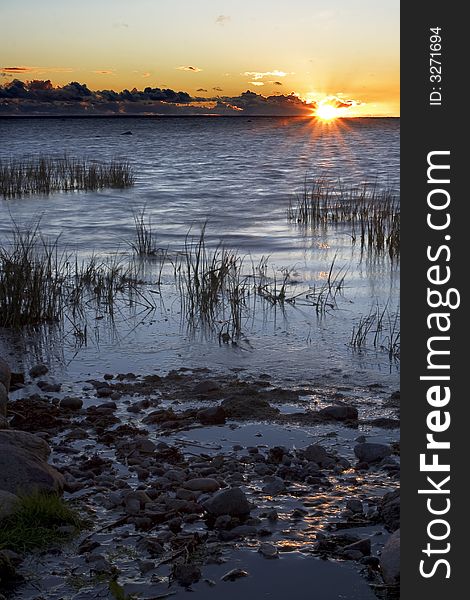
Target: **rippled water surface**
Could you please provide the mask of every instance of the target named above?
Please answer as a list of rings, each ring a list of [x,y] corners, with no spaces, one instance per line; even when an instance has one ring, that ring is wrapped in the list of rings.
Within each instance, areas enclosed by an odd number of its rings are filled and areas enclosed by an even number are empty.
[[[136,185],[128,190],[64,193],[0,201],[0,237],[7,240],[11,230],[11,218],[21,224],[40,217],[43,232],[61,236],[61,245],[84,254],[108,255],[117,251],[127,257],[133,233],[133,212],[146,207],[161,246],[174,253],[181,248],[190,227],[195,233],[206,219],[208,245],[215,247],[221,242],[245,256],[246,271],[263,256],[268,256],[273,275],[282,267],[291,267],[294,279],[304,286],[320,285],[335,258],[335,266],[346,273],[344,292],[336,309],[320,319],[310,306],[287,306],[285,312],[262,303],[246,318],[244,339],[236,345],[219,345],[217,339],[203,332],[187,332],[169,272],[159,292],[163,304],[151,314],[127,314],[112,332],[103,320],[92,327],[89,343],[78,348],[71,335],[53,334],[41,346],[3,332],[9,352],[20,353],[32,347],[40,359],[44,351],[52,352],[57,369],[75,374],[117,371],[168,369],[181,364],[268,370],[286,377],[308,377],[336,370],[336,376],[366,380],[397,379],[398,368],[381,349],[354,354],[348,346],[353,325],[377,303],[396,313],[398,305],[399,268],[386,257],[362,255],[346,228],[306,231],[287,221],[286,212],[290,199],[302,189],[305,177],[340,178],[345,186],[373,183],[399,194],[399,119],[350,119],[331,126],[308,119],[254,118],[221,118],[43,119],[0,120],[0,158],[42,153],[102,159],[127,158],[136,172]],[[155,280],[156,265],[147,265],[148,281]]]

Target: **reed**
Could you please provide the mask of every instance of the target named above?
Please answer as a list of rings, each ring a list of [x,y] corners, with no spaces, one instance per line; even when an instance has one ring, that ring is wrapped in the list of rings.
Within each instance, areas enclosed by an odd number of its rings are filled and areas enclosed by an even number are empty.
[[[80,159],[67,156],[56,157],[40,155],[19,159],[0,160],[0,194],[5,198],[12,198],[35,194],[48,194],[61,191],[67,192],[80,190],[91,191],[106,188],[124,188],[132,186],[135,180],[132,167],[127,160],[115,160],[105,163],[87,159]]]
[[[305,179],[302,191],[296,197],[294,201],[290,201],[287,211],[287,219],[300,225],[307,226],[314,228],[345,224],[349,225],[352,243],[359,241],[362,250],[375,251],[381,253],[388,252],[391,258],[395,259],[399,256],[400,244],[400,205],[396,197],[389,190],[381,190],[374,186],[351,187],[347,189],[339,182],[335,188],[330,180],[321,178],[312,180]]]
[[[134,228],[134,240],[129,244],[135,254],[142,257],[153,257],[162,254],[163,250],[157,247],[156,234],[152,226],[151,217],[146,214],[146,208],[145,206],[138,212],[133,212]]]
[[[358,351],[363,350],[370,346],[374,347],[374,349],[384,351],[388,353],[390,360],[395,359],[400,360],[400,317],[399,312],[391,313],[388,309],[388,304],[384,308],[377,305],[371,309],[368,315],[360,317],[359,321],[353,327],[349,344],[351,348]]]

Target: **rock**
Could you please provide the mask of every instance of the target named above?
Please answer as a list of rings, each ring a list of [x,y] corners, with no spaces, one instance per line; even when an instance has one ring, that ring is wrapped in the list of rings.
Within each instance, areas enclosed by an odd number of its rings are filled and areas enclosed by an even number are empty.
[[[367,539],[362,539],[358,541],[343,547],[343,553],[345,554],[351,551],[354,552],[360,552],[361,556],[369,556],[371,553],[371,543],[369,538],[365,538]]]
[[[72,410],[79,410],[81,409],[83,405],[83,401],[81,398],[75,397],[70,397],[68,396],[61,399],[60,403],[60,407],[65,409]]]
[[[398,489],[384,495],[384,496],[379,507],[379,513],[386,526],[390,531],[394,531],[400,528],[400,490]]]
[[[113,401],[109,401],[107,402],[103,402],[103,403],[99,405],[99,409],[113,411],[117,409],[117,406],[115,402]]]
[[[156,448],[156,444],[150,440],[146,438],[143,438],[138,440],[137,444],[137,448],[141,453],[146,454],[152,454],[155,452]]]
[[[218,492],[203,504],[204,509],[211,515],[216,516],[226,515],[235,516],[247,516],[250,512],[251,508],[244,492],[239,488],[236,487]]]
[[[172,572],[172,576],[180,585],[184,587],[188,587],[194,583],[198,582],[201,578],[202,574],[200,568],[194,565],[177,564],[173,566]]]
[[[380,559],[380,565],[385,583],[389,585],[394,585],[399,584],[400,580],[400,529],[394,532],[385,545],[382,551]]]
[[[96,390],[96,396],[102,398],[107,397],[111,397],[114,393],[112,388],[108,387],[101,387]]]
[[[151,558],[155,558],[160,555],[164,553],[164,548],[162,544],[156,538],[145,536],[138,541],[136,545],[138,550],[146,552],[150,555]]]
[[[39,437],[26,432],[11,430],[0,430],[0,489],[16,494],[20,492],[28,494],[39,490],[49,492],[62,492],[65,482],[63,476],[55,469],[46,462],[51,450],[47,443]]]
[[[53,382],[43,381],[45,380],[41,380],[37,382],[38,387],[44,392],[49,393],[56,393],[61,391],[61,384]]]
[[[13,391],[24,388],[25,383],[25,378],[24,373],[20,372],[12,372],[11,374],[10,387],[9,391]]]
[[[225,424],[226,420],[226,413],[223,407],[219,406],[204,409],[197,411],[197,417],[200,422],[205,425],[212,425]]]
[[[269,509],[265,514],[266,518],[270,521],[272,522],[276,522],[277,521],[279,517],[278,513],[276,509],[272,508],[273,509]]]
[[[8,395],[6,386],[2,383],[0,383],[0,417],[6,417],[7,411]]]
[[[274,496],[285,491],[285,483],[281,478],[277,477],[270,477],[271,480],[262,488],[262,492],[270,496]]]
[[[197,384],[196,385],[193,390],[195,394],[206,394],[212,392],[218,391],[220,389],[218,384],[214,381],[208,380],[204,380],[202,381],[201,381]]]
[[[336,420],[343,421],[349,420],[356,421],[358,418],[358,412],[355,407],[339,405],[333,405],[324,408],[319,411],[320,415]]]
[[[49,370],[47,366],[43,364],[38,364],[34,366],[29,370],[29,374],[31,378],[35,378],[40,377],[47,374]]]
[[[277,549],[273,544],[267,543],[262,543],[259,548],[258,551],[260,553],[266,558],[271,559],[275,559],[279,558],[279,554]]]
[[[7,429],[9,428],[9,423],[6,417],[2,415],[0,415],[0,430]]]
[[[329,454],[323,446],[316,444],[312,444],[305,449],[303,454],[306,459],[310,462],[315,463],[323,468],[327,468],[331,467],[335,465],[335,461],[333,457]]]
[[[0,358],[0,382],[5,388],[7,392],[8,392],[10,388],[11,376],[11,370],[7,362]]]
[[[354,447],[354,452],[359,461],[362,462],[368,463],[368,464],[381,461],[384,458],[390,455],[392,451],[391,447],[389,445],[376,443],[365,442],[359,444]]]
[[[246,398],[235,396],[224,400],[221,405],[224,409],[228,417],[240,419],[249,419],[253,418],[258,419],[263,419],[269,417],[274,417],[280,413],[279,409],[272,407],[267,400],[255,397],[246,397]]]
[[[189,490],[193,491],[210,492],[214,492],[220,489],[220,484],[215,479],[209,478],[197,478],[188,481],[184,483],[184,487]]]
[[[224,574],[221,578],[222,581],[228,581],[232,582],[237,580],[238,579],[246,577],[249,575],[248,572],[238,568],[236,568]]]
[[[228,531],[220,531],[219,536],[220,540],[225,541],[233,541],[240,538],[249,537],[257,537],[258,531],[256,527],[252,525],[240,525],[233,528]]]
[[[356,514],[362,514],[363,512],[363,505],[361,501],[357,499],[353,498],[351,498],[347,501],[346,506],[346,508],[352,512]]]
[[[13,514],[16,510],[19,499],[16,495],[6,491],[0,489],[0,521],[5,518]]]

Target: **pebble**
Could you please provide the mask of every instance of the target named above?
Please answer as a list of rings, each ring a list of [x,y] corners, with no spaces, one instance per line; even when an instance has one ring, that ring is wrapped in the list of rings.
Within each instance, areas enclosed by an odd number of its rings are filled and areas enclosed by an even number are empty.
[[[185,482],[184,485],[185,488],[191,491],[214,492],[220,489],[220,484],[215,479],[209,478],[196,478]]]
[[[47,374],[49,371],[48,367],[44,364],[38,364],[34,366],[29,370],[29,374],[31,378],[36,378]]]
[[[228,581],[232,582],[237,580],[238,579],[243,578],[248,576],[250,574],[246,571],[238,568],[230,570],[221,577],[222,582],[223,581]]]
[[[83,401],[81,398],[75,397],[71,397],[67,396],[60,400],[60,407],[63,408],[71,410],[79,410],[81,409],[83,405]]]
[[[267,543],[262,543],[259,548],[258,551],[260,553],[266,558],[271,559],[275,559],[279,558],[279,554],[277,549],[273,544]]]
[[[271,480],[267,484],[262,487],[262,492],[267,495],[272,496],[278,495],[286,490],[285,484],[283,480],[278,477],[274,477],[270,476]]]
[[[358,444],[354,447],[354,452],[356,456],[360,462],[368,463],[368,464],[380,461],[391,454],[392,450],[390,446],[385,444],[365,442]]]

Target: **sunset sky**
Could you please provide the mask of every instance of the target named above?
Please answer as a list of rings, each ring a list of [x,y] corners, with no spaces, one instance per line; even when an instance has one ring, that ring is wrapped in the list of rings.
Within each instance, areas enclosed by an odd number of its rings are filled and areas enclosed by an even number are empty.
[[[399,0],[236,0],[82,0],[78,2],[59,0],[1,0],[0,11],[2,26],[0,62],[0,84],[6,84],[14,78],[24,81],[33,79],[50,80],[54,86],[76,81],[93,90],[143,89],[148,86],[188,92],[192,97],[237,96],[246,89],[264,96],[295,93],[302,99],[320,101],[327,95],[354,102],[347,115],[399,116]]]

